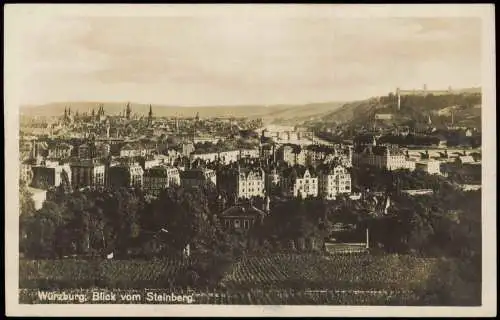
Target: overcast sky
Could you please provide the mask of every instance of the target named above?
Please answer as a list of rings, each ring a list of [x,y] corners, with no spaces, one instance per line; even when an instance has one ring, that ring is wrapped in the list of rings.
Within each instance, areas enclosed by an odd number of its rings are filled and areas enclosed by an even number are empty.
[[[404,89],[421,88],[425,82],[430,90],[443,88],[481,86],[481,20],[473,18],[343,18],[311,15],[298,17],[251,13],[243,15],[192,16],[186,15],[163,17],[51,17],[47,19],[38,19],[24,26],[22,32],[22,49],[19,55],[23,103],[36,104],[59,101],[122,101],[174,105],[212,105],[302,103],[359,99],[386,94],[399,86]]]

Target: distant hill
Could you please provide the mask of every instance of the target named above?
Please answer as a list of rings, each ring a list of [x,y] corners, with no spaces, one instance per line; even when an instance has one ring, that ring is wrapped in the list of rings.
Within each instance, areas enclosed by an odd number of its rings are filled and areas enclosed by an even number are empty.
[[[275,123],[292,125],[306,121],[317,119],[336,110],[341,107],[345,103],[339,102],[329,102],[327,103],[314,103],[298,106],[276,106],[276,108],[267,113],[262,116],[264,122],[268,122]]]
[[[326,125],[338,123],[348,123],[354,125],[361,125],[366,124],[374,119],[375,114],[392,114],[392,119],[384,120],[388,125],[406,123],[410,121],[427,122],[429,115],[434,123],[449,123],[451,120],[451,113],[446,111],[453,111],[454,121],[455,125],[476,126],[480,127],[481,123],[481,91],[476,88],[455,90],[449,94],[421,96],[423,95],[407,95],[401,97],[401,110],[397,110],[397,98],[391,95],[373,98],[359,101],[349,102],[332,112],[323,114],[319,120],[308,122],[313,123],[317,122]]]
[[[288,122],[293,123],[331,112],[343,104],[335,101],[330,103],[314,103],[302,105],[272,105],[268,106],[258,105],[218,106],[190,107],[184,107],[161,105],[152,105],[153,112],[155,116],[164,117],[193,117],[198,113],[200,117],[246,117],[253,118],[262,117],[264,122],[272,123],[277,122]],[[21,106],[20,115],[37,116],[58,116],[63,114],[66,107],[70,107],[72,112],[86,113],[91,113],[94,108],[97,112],[98,106],[101,102],[59,102],[41,105]],[[104,109],[106,114],[111,115],[117,115],[124,111],[127,102],[102,102]],[[140,116],[146,116],[149,111],[149,104],[130,103],[133,115],[135,113]]]

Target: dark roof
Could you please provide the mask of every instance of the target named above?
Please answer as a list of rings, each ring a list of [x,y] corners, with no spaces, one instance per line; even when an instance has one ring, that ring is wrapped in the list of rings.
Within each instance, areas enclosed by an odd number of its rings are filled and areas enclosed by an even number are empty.
[[[315,152],[320,152],[331,153],[335,152],[335,148],[333,147],[321,145],[308,145],[306,148],[307,150]]]
[[[261,210],[258,209],[252,205],[236,205],[234,206],[229,208],[225,210],[221,213],[221,216],[226,217],[260,217],[265,216],[265,213]]]
[[[144,171],[144,176],[166,177],[167,177],[168,170],[166,167],[162,166],[155,166]]]
[[[199,180],[205,179],[204,172],[207,170],[201,169],[190,169],[180,172],[180,177],[183,179],[201,179]]]
[[[293,176],[291,175],[303,177],[307,169],[310,172],[311,176],[315,177],[317,174],[313,167],[309,167],[298,165],[295,166],[287,168],[283,171],[283,176],[286,177]]]
[[[104,165],[101,161],[97,160],[87,159],[86,160],[82,160],[74,162],[71,163],[71,166],[84,167],[89,167],[102,166]]]
[[[49,146],[51,149],[56,148],[69,149],[73,148],[73,146],[67,143],[61,142],[57,143],[53,143]]]
[[[259,175],[263,175],[262,169],[260,168],[240,168],[240,174],[242,174],[246,177],[248,177],[251,173]]]
[[[365,152],[369,154],[380,155],[384,155],[389,151],[391,155],[402,155],[404,154],[402,149],[401,149],[396,145],[381,145],[373,146],[369,145],[371,146],[356,146],[355,148],[355,152],[358,153]]]

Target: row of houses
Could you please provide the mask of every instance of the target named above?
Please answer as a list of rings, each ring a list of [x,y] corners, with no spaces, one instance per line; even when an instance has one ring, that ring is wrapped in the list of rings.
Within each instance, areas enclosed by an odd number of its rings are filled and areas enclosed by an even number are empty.
[[[64,142],[53,142],[37,141],[25,142],[20,145],[20,151],[24,154],[24,158],[29,159],[43,158],[54,159],[66,159],[75,156],[81,159],[86,159],[103,158],[107,157],[111,154],[121,157],[144,157],[159,153],[159,146],[155,145],[132,142],[126,143],[118,148],[112,148],[111,144],[106,141],[97,141],[88,141],[77,146]],[[176,149],[171,148],[164,151],[174,151],[181,155],[188,156],[194,151],[194,145],[190,143],[181,145]]]
[[[106,162],[95,160],[83,160],[67,163],[46,160],[42,163],[28,167],[24,166],[21,174],[27,176],[23,179],[33,187],[41,189],[48,189],[62,185],[68,188],[77,189],[87,187],[98,187],[107,186],[115,188],[125,187],[140,188],[153,195],[157,195],[164,189],[175,185],[189,188],[210,185],[241,198],[263,197],[269,194],[280,194],[290,197],[323,197],[327,199],[334,199],[338,194],[351,194],[351,177],[347,167],[340,165],[326,165],[315,168],[298,165],[279,170],[275,168],[266,171],[260,167],[236,167],[226,166],[217,171],[207,168],[197,168],[185,169],[181,167],[174,167],[169,162],[158,163],[148,166],[132,160]]]
[[[307,166],[314,166],[325,163],[336,161],[346,167],[352,167],[352,146],[332,146],[316,145],[302,146],[290,143],[282,145],[268,144],[264,145],[259,149],[240,149],[216,152],[211,152],[195,151],[190,154],[191,163],[197,160],[207,163],[218,161],[226,165],[236,162],[241,159],[254,159],[261,158],[268,162],[276,163],[277,162],[282,162],[292,166],[298,165]]]
[[[315,169],[311,167],[296,165],[280,170],[274,168],[267,171],[259,167],[249,168],[242,168],[239,166],[219,173],[220,181],[219,189],[234,193],[240,198],[264,197],[270,194],[278,194],[288,197],[322,197],[326,199],[335,199],[339,194],[351,194],[351,175],[347,168],[341,165],[335,165],[334,164],[321,166]]]
[[[241,159],[255,159],[260,157],[259,149],[237,149],[233,150],[229,150],[216,152],[203,152],[195,151],[190,154],[190,161],[193,162],[198,160],[204,162],[216,162],[218,161],[226,165],[236,162]]]
[[[282,161],[292,166],[297,165],[310,166],[314,166],[335,161],[346,167],[352,167],[352,157],[353,151],[352,147],[347,145],[345,146],[339,145],[335,146],[315,145],[311,145],[304,147],[293,144],[284,144],[277,151],[277,160]]]

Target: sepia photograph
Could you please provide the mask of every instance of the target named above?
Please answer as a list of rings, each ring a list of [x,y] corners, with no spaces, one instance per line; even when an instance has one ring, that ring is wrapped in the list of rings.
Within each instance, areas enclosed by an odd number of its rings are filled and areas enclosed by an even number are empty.
[[[496,133],[494,5],[423,5],[73,5],[5,5],[5,74],[6,296],[9,315],[188,315],[327,315],[441,315],[496,315]]]

